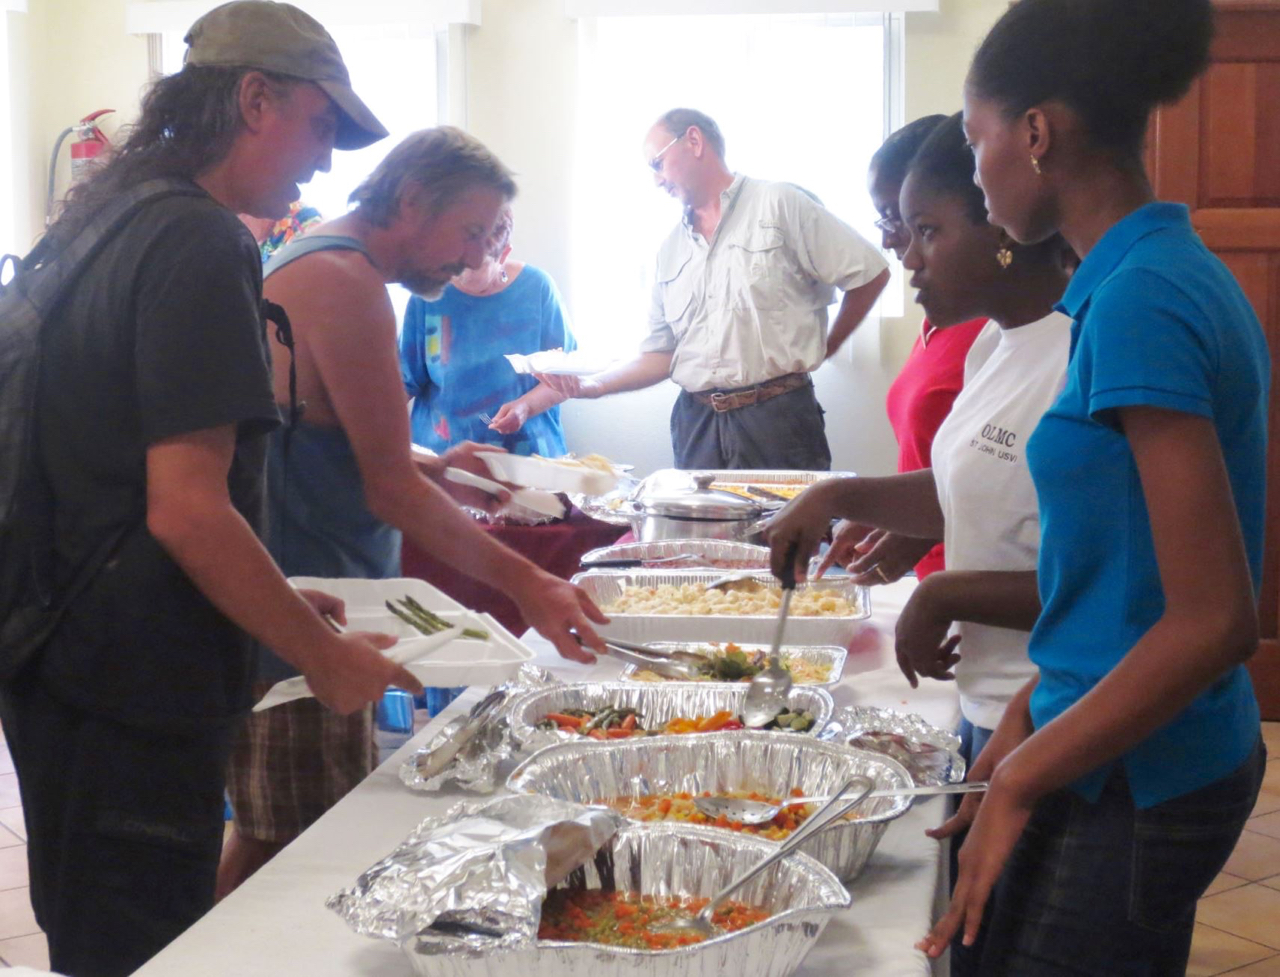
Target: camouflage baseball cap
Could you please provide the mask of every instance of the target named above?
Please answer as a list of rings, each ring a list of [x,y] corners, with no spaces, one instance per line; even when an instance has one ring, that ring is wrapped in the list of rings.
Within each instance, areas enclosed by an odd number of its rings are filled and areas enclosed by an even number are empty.
[[[210,11],[194,23],[184,39],[188,46],[183,64],[202,66],[228,66],[247,67],[312,81],[328,94],[342,112],[334,148],[342,150],[360,149],[387,136],[388,132],[351,88],[350,78],[336,43],[320,23],[292,4],[267,0],[234,0]]]

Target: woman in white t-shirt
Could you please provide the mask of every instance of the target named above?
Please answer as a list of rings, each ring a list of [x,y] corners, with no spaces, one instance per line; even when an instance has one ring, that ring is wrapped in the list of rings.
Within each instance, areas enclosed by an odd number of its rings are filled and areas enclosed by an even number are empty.
[[[914,687],[918,676],[957,680],[967,734],[974,734],[974,759],[1008,703],[1034,671],[1027,655],[1027,640],[1040,608],[1035,579],[1039,540],[1038,508],[1023,449],[1032,431],[1062,389],[1069,351],[1070,319],[1053,309],[1068,281],[1062,239],[1022,248],[987,222],[982,193],[973,182],[974,164],[957,115],[938,127],[920,149],[903,184],[900,207],[912,240],[903,261],[930,321],[943,326],[983,316],[991,318],[966,357],[964,386],[933,442],[931,469],[890,477],[831,480],[806,491],[774,520],[770,537],[776,569],[791,545],[798,543],[797,569],[803,568],[836,516],[902,534],[945,539],[946,569],[927,578],[916,589],[899,619],[896,638],[897,660]]]

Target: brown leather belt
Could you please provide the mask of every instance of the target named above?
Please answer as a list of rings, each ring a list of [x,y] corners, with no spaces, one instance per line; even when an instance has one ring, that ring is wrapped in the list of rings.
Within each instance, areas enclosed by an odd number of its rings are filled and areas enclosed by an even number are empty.
[[[698,402],[711,407],[718,412],[725,412],[759,404],[791,391],[809,385],[812,381],[809,373],[793,373],[769,380],[753,386],[724,391],[691,392],[691,396]]]

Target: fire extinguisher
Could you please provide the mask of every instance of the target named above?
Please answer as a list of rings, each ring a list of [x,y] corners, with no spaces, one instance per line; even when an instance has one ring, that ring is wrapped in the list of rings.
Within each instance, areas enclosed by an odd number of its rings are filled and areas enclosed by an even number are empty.
[[[83,178],[95,159],[111,143],[96,122],[102,116],[112,113],[114,109],[104,109],[95,111],[62,131],[56,140],[50,163],[46,209],[46,224],[52,223],[56,170],[61,147],[66,138],[74,133],[77,137],[71,148],[71,183]]]

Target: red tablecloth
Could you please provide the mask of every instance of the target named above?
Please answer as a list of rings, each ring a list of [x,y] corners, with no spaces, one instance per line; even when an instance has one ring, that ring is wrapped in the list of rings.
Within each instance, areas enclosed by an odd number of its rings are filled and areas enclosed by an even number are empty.
[[[580,556],[592,549],[613,544],[625,532],[624,528],[593,520],[575,508],[566,521],[536,526],[484,525],[485,529],[495,538],[555,575],[567,579],[578,571]],[[414,546],[405,538],[402,551],[402,569],[405,576],[426,580],[470,609],[491,614],[517,637],[528,628],[515,604],[500,590],[462,575]]]

